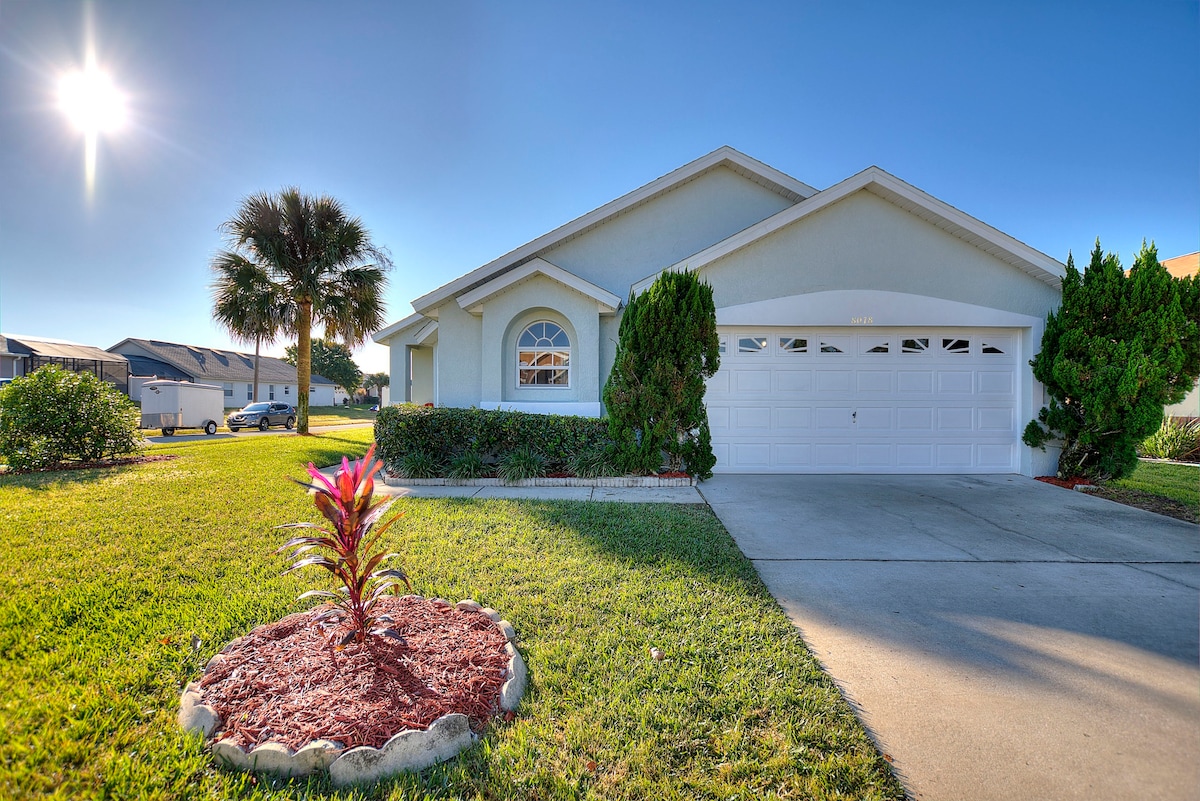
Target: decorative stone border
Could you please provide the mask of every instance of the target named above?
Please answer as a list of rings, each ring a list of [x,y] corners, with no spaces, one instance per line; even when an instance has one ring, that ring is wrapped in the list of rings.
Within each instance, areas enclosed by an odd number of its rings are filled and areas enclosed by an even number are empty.
[[[468,718],[460,713],[451,713],[438,718],[427,730],[409,730],[398,733],[380,748],[362,746],[346,750],[341,743],[329,740],[314,741],[294,752],[279,743],[267,742],[249,752],[226,738],[212,743],[211,752],[215,760],[224,766],[246,771],[271,773],[284,777],[303,776],[326,770],[335,786],[372,781],[404,771],[418,771],[452,758],[473,745],[477,737],[470,730]],[[527,684],[527,668],[515,645],[515,628],[495,610],[468,599],[455,604],[456,609],[484,614],[494,621],[506,639],[505,650],[509,657],[507,676],[500,693],[500,710],[515,713]],[[182,692],[178,720],[184,731],[199,733],[206,739],[219,730],[221,721],[215,711],[203,703],[200,680],[188,684]],[[225,659],[231,643],[206,663],[205,672]],[[433,603],[451,604],[446,599],[433,599]]]
[[[437,478],[429,479],[415,479],[401,478],[388,474],[383,477],[385,485],[401,487],[432,486],[526,487],[587,487],[632,488],[689,487],[697,485],[695,478],[663,478],[652,476],[631,476],[588,479],[584,478],[537,478],[508,482],[496,478],[458,479]]]

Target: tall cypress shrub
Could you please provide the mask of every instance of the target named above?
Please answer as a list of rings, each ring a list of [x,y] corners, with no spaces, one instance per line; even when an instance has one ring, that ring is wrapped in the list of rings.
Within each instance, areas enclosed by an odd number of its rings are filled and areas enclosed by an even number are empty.
[[[1127,275],[1115,254],[1103,254],[1098,239],[1087,268],[1081,276],[1069,256],[1060,309],[1048,316],[1040,353],[1032,362],[1034,376],[1045,385],[1051,401],[1025,429],[1023,441],[1032,447],[1043,447],[1048,440],[1061,439],[1062,449],[1058,467],[1061,476],[1082,475],[1100,478],[1118,478],[1128,474],[1137,465],[1136,446],[1161,426],[1164,405],[1180,402],[1200,375],[1200,285],[1195,278],[1174,279],[1159,262],[1155,247],[1143,245]]]
[[[622,468],[635,473],[652,473],[662,467],[664,451],[671,470],[685,469],[699,478],[710,478],[715,462],[704,401],[705,379],[712,376],[720,366],[713,290],[689,271],[663,273],[643,295],[631,297],[621,320],[616,356],[603,396],[609,417],[610,434],[617,444],[617,461]]]

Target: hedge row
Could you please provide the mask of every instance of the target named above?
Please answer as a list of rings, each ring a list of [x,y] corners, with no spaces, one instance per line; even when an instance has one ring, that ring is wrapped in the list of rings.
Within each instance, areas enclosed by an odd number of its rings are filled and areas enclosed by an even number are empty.
[[[378,457],[390,466],[395,465],[406,453],[423,452],[442,462],[464,452],[476,452],[487,462],[494,462],[504,455],[522,447],[530,447],[542,454],[552,466],[562,466],[578,454],[605,448],[610,445],[607,421],[596,418],[537,414],[509,411],[404,405],[381,408],[376,418],[375,431]]]

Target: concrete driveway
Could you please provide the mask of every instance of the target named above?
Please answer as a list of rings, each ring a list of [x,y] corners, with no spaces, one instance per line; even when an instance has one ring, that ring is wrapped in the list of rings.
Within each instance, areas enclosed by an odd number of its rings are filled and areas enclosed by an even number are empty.
[[[719,476],[701,485],[701,492],[859,713],[914,799],[1006,799],[1200,799],[1200,530],[1195,526],[1017,476]]]

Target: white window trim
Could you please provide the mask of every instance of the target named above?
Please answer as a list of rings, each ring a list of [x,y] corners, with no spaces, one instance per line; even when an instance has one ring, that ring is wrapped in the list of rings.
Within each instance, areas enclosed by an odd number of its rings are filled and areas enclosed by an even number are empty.
[[[523,326],[515,341],[514,360],[515,371],[512,377],[515,383],[515,390],[519,392],[551,390],[556,391],[567,391],[573,388],[573,372],[571,361],[575,347],[565,326],[551,319],[539,318]],[[566,348],[546,348],[539,351],[536,346],[532,348],[522,348],[520,342],[525,333],[534,326],[543,323],[553,325],[558,328],[569,342]],[[527,351],[532,350],[540,352],[566,353],[567,359],[567,365],[562,368],[531,368],[527,366],[523,368],[521,364],[520,355],[523,350]],[[566,371],[567,379],[567,384],[521,384],[521,375],[522,369],[562,369]]]

